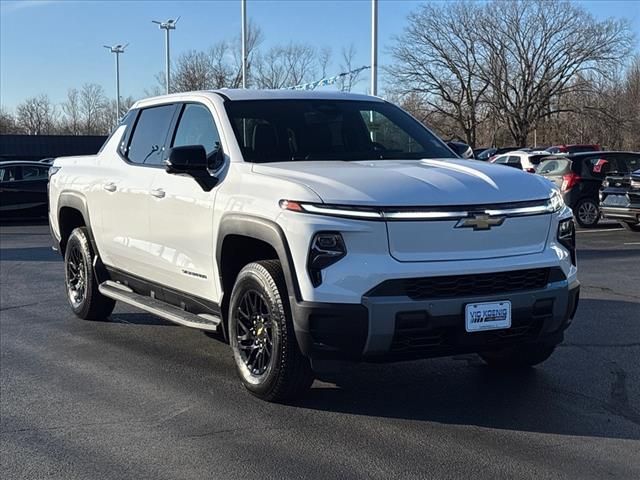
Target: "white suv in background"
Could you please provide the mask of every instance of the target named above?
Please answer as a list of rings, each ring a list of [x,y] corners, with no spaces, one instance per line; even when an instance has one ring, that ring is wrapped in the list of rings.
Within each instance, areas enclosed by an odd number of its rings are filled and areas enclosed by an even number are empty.
[[[544,158],[551,155],[548,151],[517,151],[512,151],[498,156],[491,161],[491,163],[500,164],[520,169],[530,173],[535,173],[537,167]]]
[[[331,92],[224,90],[169,95],[136,102],[96,156],[57,158],[50,172],[50,223],[55,245],[65,257],[65,287],[72,310],[83,319],[108,318],[118,300],[185,326],[219,332],[230,344],[241,381],[255,395],[271,401],[289,398],[308,389],[316,373],[336,367],[336,361],[388,361],[476,352],[491,366],[526,367],[546,360],[560,341],[577,307],[578,291],[573,218],[556,187],[541,177],[481,162],[454,159],[451,150],[428,129],[399,108],[377,97]]]

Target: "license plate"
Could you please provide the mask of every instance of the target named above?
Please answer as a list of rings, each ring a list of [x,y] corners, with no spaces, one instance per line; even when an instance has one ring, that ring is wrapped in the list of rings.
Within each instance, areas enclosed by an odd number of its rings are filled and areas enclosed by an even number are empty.
[[[465,307],[465,327],[467,332],[472,332],[501,329],[505,329],[511,327],[511,303],[508,301],[503,301],[499,302],[491,302],[467,304]]]
[[[627,196],[623,195],[610,195],[608,196],[607,196],[604,202],[605,205],[616,206],[627,206],[629,203]]]

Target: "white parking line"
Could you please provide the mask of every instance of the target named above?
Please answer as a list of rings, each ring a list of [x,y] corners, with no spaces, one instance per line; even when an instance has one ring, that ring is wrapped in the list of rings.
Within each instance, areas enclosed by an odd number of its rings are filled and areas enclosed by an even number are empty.
[[[640,242],[630,242],[628,243],[624,243],[624,245],[640,245]]]
[[[577,230],[576,233],[605,233],[615,231],[625,230],[622,228],[613,228],[615,229],[597,230]]]

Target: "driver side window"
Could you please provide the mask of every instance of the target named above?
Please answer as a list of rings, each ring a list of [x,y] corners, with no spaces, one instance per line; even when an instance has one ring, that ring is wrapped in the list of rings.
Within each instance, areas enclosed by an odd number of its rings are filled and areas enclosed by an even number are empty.
[[[209,158],[214,153],[220,145],[220,137],[211,114],[209,110],[203,105],[193,103],[185,105],[180,118],[171,147],[202,145],[204,148]],[[211,168],[217,168],[218,165],[211,165]],[[211,157],[210,161],[214,161]]]

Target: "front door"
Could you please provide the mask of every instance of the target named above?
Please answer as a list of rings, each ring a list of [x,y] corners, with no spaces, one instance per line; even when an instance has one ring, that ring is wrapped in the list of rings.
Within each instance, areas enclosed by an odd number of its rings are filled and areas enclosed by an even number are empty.
[[[153,241],[152,252],[156,260],[153,280],[161,284],[198,297],[215,301],[218,299],[217,284],[213,278],[214,247],[213,220],[213,208],[216,189],[207,192],[202,189],[194,179],[188,176],[169,174],[163,170],[158,170],[152,183],[149,207],[150,231]],[[212,158],[219,145],[220,139],[211,113],[206,106],[196,103],[189,103],[182,106],[179,119],[170,146],[202,145]],[[211,164],[212,171],[219,166]]]

